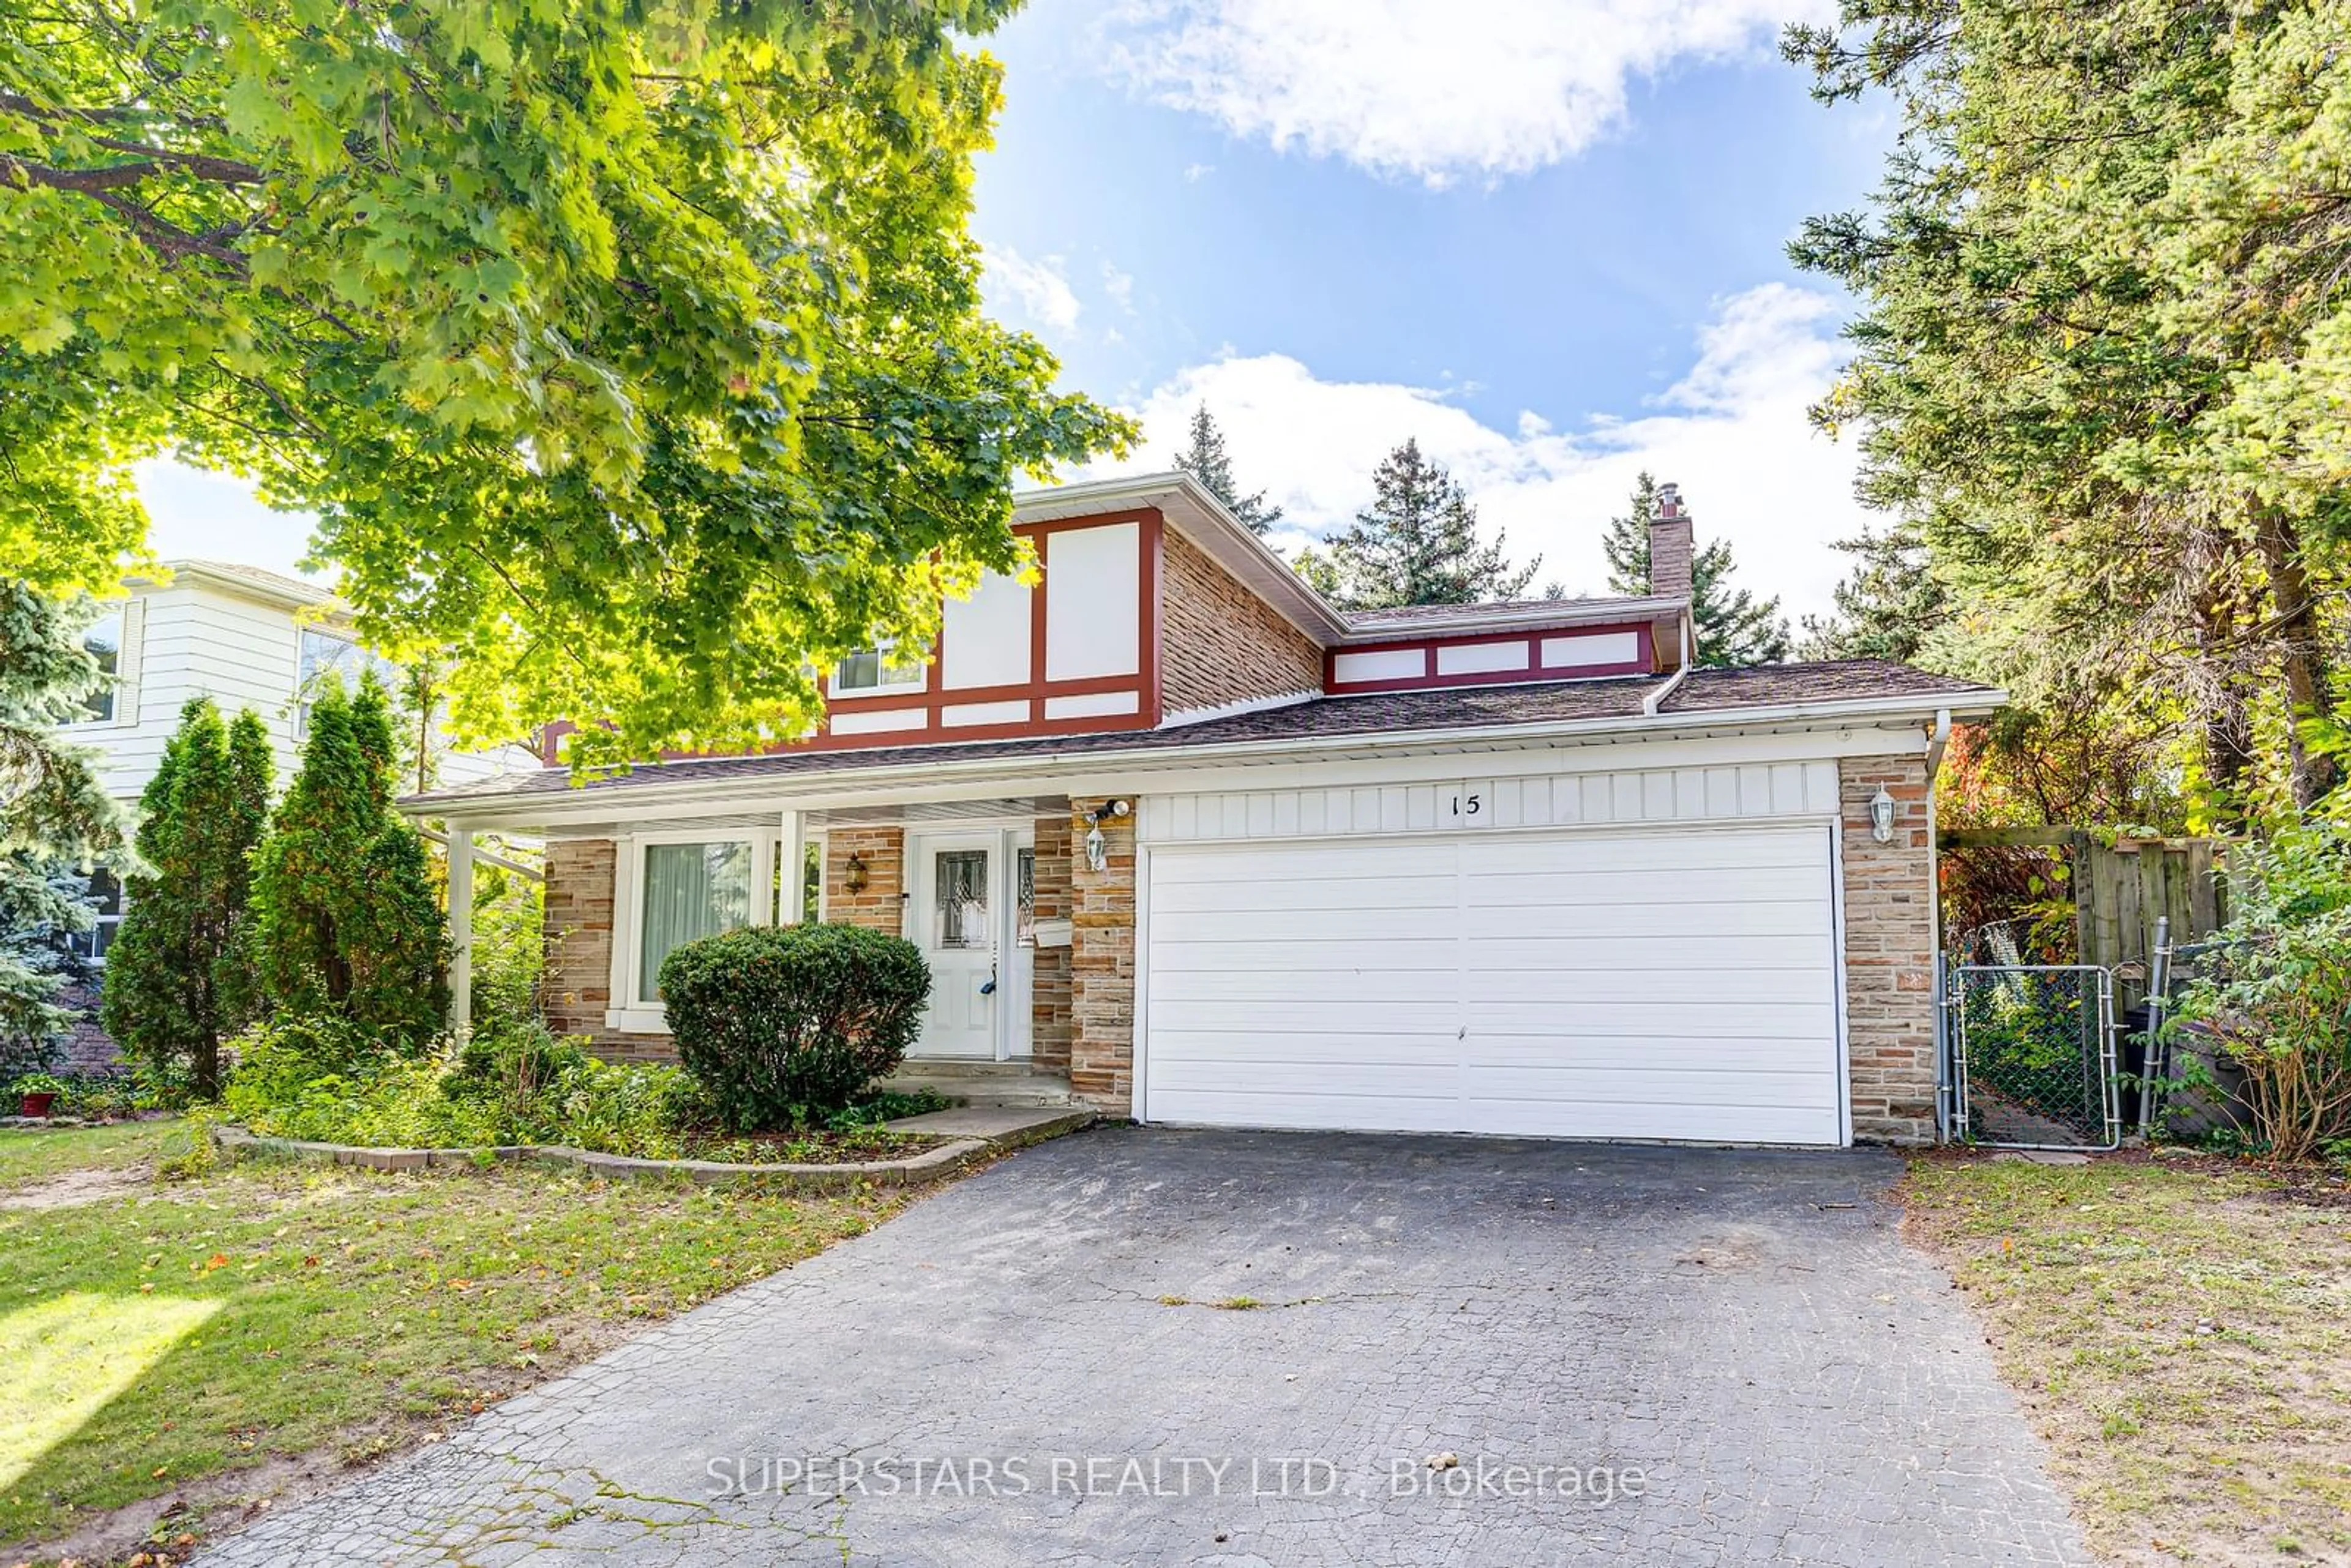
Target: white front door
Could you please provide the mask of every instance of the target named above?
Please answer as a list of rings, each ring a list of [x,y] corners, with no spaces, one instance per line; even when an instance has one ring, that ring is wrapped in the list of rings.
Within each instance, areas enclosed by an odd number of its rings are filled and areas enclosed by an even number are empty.
[[[908,841],[914,873],[905,935],[920,947],[933,975],[931,994],[914,1055],[992,1060],[998,1055],[999,983],[998,963],[1006,917],[1001,832],[985,832],[911,836]]]

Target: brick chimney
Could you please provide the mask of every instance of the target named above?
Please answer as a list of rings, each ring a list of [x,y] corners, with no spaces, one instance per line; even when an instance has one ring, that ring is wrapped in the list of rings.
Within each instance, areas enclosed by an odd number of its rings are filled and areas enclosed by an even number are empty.
[[[1657,508],[1649,527],[1651,593],[1653,597],[1687,600],[1693,593],[1694,525],[1682,502],[1677,483],[1665,483],[1657,486]]]
[[[1683,607],[1667,618],[1658,621],[1652,629],[1656,670],[1680,669],[1687,651],[1694,647],[1693,579],[1694,535],[1692,520],[1684,507],[1677,483],[1658,485],[1656,511],[1649,525],[1651,597],[1683,601]]]

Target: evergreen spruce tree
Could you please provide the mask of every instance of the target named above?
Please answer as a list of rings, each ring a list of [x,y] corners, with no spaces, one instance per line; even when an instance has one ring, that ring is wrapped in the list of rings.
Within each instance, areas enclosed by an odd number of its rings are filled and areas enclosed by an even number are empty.
[[[1693,610],[1698,666],[1725,667],[1783,662],[1790,653],[1790,630],[1776,597],[1757,601],[1750,591],[1731,585],[1736,567],[1729,542],[1719,538],[1695,550],[1693,561]],[[1649,528],[1656,514],[1657,487],[1650,473],[1639,474],[1626,516],[1612,517],[1603,541],[1610,589],[1620,595],[1646,596],[1651,592]]]
[[[259,977],[268,999],[287,1011],[335,1013],[378,1030],[397,1045],[419,1046],[440,1028],[446,1006],[444,922],[420,838],[392,809],[395,747],[386,694],[370,674],[350,697],[331,682],[311,705],[299,769],[278,807],[256,860],[255,937]]]
[[[1174,459],[1178,468],[1193,476],[1257,535],[1262,536],[1283,517],[1282,507],[1268,505],[1262,490],[1246,497],[1239,496],[1222,434],[1205,402],[1196,407],[1189,427],[1189,445]]]
[[[1328,540],[1328,558],[1341,604],[1354,610],[1415,605],[1461,604],[1513,598],[1523,591],[1540,567],[1540,558],[1515,571],[1508,565],[1500,535],[1489,546],[1479,541],[1476,513],[1462,486],[1409,440],[1383,461],[1374,474],[1375,497],[1347,529]]]
[[[251,969],[250,933],[253,852],[263,838],[273,768],[266,731],[249,709],[227,726],[208,696],[190,700],[144,793],[136,842],[141,867],[129,878],[124,915],[108,958],[101,1018],[107,1030],[124,1048],[163,1072],[183,1068],[197,1096],[211,1099],[220,1092],[220,1042],[255,1017],[260,1001]]]
[[[1883,531],[1865,531],[1858,538],[1838,542],[1837,548],[1856,559],[1850,573],[1834,591],[1834,613],[1827,617],[1804,616],[1799,657],[1808,660],[1865,658],[1910,662],[1919,657],[1928,634],[1949,617],[1948,592],[1930,572],[1927,548],[1915,523],[1904,520]]]
[[[124,847],[120,813],[100,787],[87,752],[57,742],[54,727],[81,716],[81,703],[104,679],[80,638],[95,609],[87,600],[66,605],[45,598],[22,580],[0,580],[0,1071],[14,1072],[47,1066],[73,1017],[59,1000],[65,986],[89,973],[62,939],[89,931],[95,909],[87,894],[90,872],[99,866],[119,866]]]

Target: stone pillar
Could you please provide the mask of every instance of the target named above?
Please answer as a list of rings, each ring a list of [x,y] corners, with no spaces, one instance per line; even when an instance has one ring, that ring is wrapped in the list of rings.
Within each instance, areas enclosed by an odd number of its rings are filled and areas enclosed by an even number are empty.
[[[1854,1137],[1860,1141],[1916,1145],[1934,1140],[1937,1086],[1933,968],[1937,946],[1933,879],[1934,854],[1925,759],[1916,755],[1845,759],[1840,766],[1847,1025]],[[1879,844],[1874,836],[1870,805],[1882,787],[1896,803],[1892,841]]]
[[[1135,819],[1102,815],[1098,824],[1088,822],[1088,814],[1109,804],[1102,799],[1072,799],[1070,829],[1071,908],[1070,1077],[1073,1094],[1110,1115],[1132,1115],[1135,976]],[[1105,839],[1105,864],[1101,871],[1092,870],[1084,849],[1086,835],[1097,825]]]
[[[1070,1067],[1071,1031],[1071,946],[1037,947],[1032,950],[1031,1060],[1040,1071],[1066,1072]],[[1034,917],[1039,920],[1071,918],[1071,821],[1066,815],[1040,816],[1035,822]]]

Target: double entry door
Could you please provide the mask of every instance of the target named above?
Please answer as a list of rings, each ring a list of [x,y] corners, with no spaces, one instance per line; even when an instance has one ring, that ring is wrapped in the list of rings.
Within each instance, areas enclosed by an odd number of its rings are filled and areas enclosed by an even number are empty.
[[[911,873],[904,935],[920,947],[934,977],[930,999],[914,1056],[972,1060],[1023,1060],[1031,1054],[1031,991],[1033,969],[1034,840],[1029,830],[994,829],[908,833],[905,849]]]

